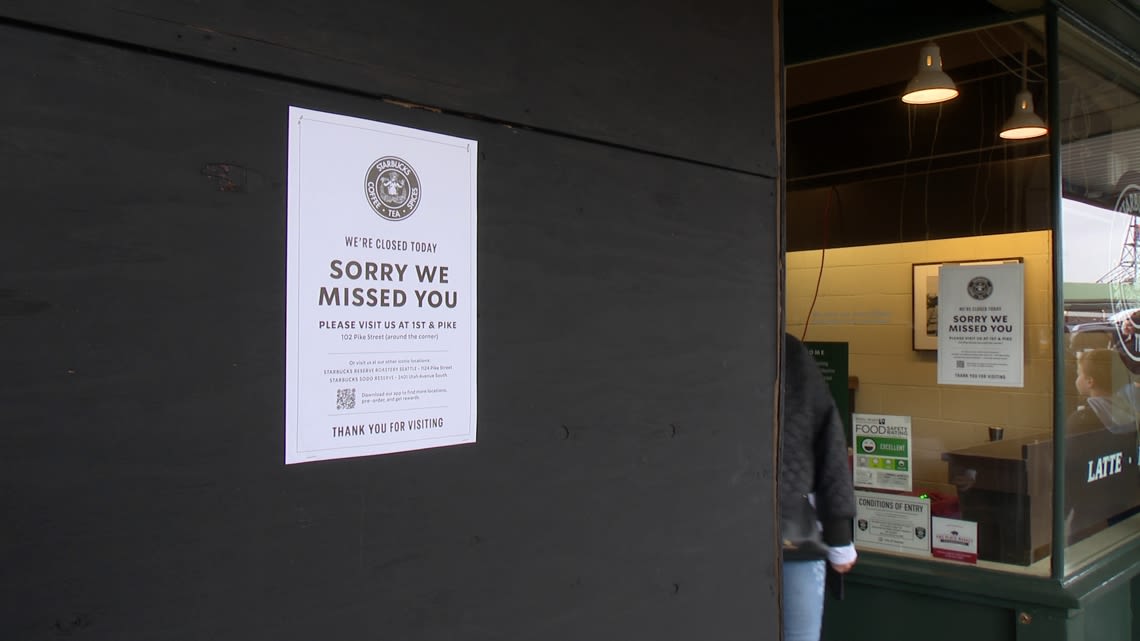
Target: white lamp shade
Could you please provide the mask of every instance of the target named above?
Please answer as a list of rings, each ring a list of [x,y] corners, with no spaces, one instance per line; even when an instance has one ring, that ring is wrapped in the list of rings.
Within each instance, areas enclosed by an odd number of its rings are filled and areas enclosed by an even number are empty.
[[[933,104],[943,102],[957,97],[959,93],[953,81],[942,69],[942,61],[939,47],[934,44],[928,44],[921,49],[918,66],[918,71],[914,78],[909,82],[901,99],[904,103],[913,104]]]
[[[1038,137],[1047,134],[1048,130],[1041,118],[1035,114],[1032,94],[1027,90],[1022,89],[1016,97],[1013,115],[1008,119],[999,135],[1002,139],[1013,140],[1020,140]]]

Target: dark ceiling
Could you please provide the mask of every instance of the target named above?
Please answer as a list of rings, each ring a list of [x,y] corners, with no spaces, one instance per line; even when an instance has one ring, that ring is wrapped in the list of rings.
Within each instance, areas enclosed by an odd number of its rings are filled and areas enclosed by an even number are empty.
[[[853,2],[849,0],[782,0],[785,64],[791,65],[842,54],[866,50],[901,42],[920,40],[942,34],[957,32],[1041,12],[1046,5],[1055,5],[1066,15],[1104,33],[1107,39],[1120,43],[1131,50],[1125,53],[1140,65],[1140,58],[1134,53],[1140,50],[1140,0],[953,0],[949,2],[906,0],[876,0],[872,2]]]
[[[908,41],[920,40],[937,35],[970,29],[1014,17],[1015,12],[1000,8],[985,0],[954,0],[950,2],[917,2],[913,0],[877,0],[873,3],[832,0],[784,0],[782,5],[785,65],[791,65],[847,53],[867,50]]]

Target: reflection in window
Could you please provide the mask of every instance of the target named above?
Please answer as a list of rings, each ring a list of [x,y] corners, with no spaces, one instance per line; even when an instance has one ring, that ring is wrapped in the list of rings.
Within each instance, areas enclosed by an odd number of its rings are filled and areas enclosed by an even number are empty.
[[[1136,447],[1140,414],[1140,265],[1140,106],[1135,89],[1140,76],[1134,68],[1114,58],[1077,31],[1062,25],[1059,68],[1062,201],[1063,322],[1067,339],[1062,375],[1065,382],[1066,473],[1065,530],[1071,552],[1065,557],[1070,571],[1139,530],[1133,516],[1140,506],[1140,453]]]
[[[926,105],[908,105],[899,98],[915,75],[915,57],[928,43],[916,42],[790,67],[787,74],[787,252],[786,314],[788,330],[810,342],[840,344],[846,357],[857,423],[898,429],[892,438],[907,440],[906,461],[884,456],[876,435],[855,438],[852,459],[866,512],[857,522],[856,545],[880,552],[1047,575],[1051,543],[1053,327],[1049,136],[1009,142],[999,136],[1021,91],[1030,92],[1037,115],[1048,116],[1046,53],[1043,20],[1028,20],[936,38],[944,69],[960,94],[950,101]],[[974,384],[988,373],[971,368],[969,384],[939,384],[939,314],[947,307],[938,290],[959,265],[1017,266],[1025,306],[1019,328],[1024,344],[1023,383],[1016,386]]]

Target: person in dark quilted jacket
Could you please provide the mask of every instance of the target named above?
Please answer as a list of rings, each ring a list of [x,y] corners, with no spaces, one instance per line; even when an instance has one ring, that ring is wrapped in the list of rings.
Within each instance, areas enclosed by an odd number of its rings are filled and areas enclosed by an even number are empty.
[[[818,641],[821,631],[827,563],[839,577],[853,568],[857,556],[852,541],[852,521],[855,515],[855,502],[843,423],[821,372],[805,346],[795,337],[785,333],[784,380],[781,408],[779,492],[782,508],[809,501],[815,508],[821,544],[792,547],[785,531],[782,602],[784,641]]]

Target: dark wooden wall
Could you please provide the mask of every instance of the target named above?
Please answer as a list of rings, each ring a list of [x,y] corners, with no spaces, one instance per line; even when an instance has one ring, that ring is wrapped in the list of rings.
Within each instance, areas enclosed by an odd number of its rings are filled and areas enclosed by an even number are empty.
[[[0,567],[0,637],[8,639],[290,639],[767,639],[777,635],[773,424],[779,330],[773,21],[772,4],[727,2],[387,3],[327,2],[5,2],[0,28],[0,354]],[[286,109],[294,104],[479,140],[479,436],[475,445],[285,467],[283,455]]]

